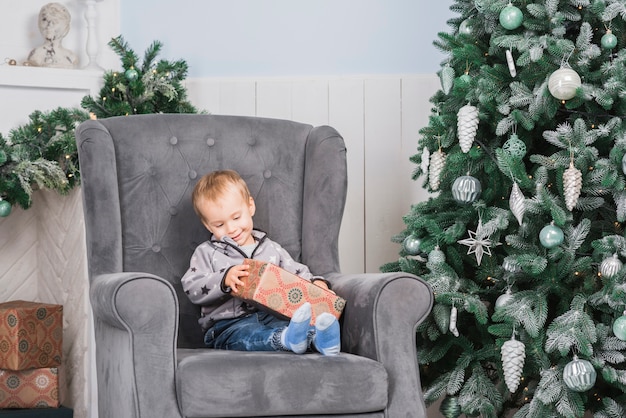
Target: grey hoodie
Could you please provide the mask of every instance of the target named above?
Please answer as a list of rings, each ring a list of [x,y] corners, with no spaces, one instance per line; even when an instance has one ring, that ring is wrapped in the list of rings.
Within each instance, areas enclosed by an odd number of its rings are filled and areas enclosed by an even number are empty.
[[[235,241],[226,236],[220,241],[212,238],[198,246],[193,253],[189,268],[181,280],[183,289],[193,304],[201,305],[201,317],[198,321],[203,330],[208,330],[217,320],[236,318],[250,313],[254,308],[241,300],[230,295],[230,288],[224,287],[224,279],[228,271],[232,266],[242,264],[244,258],[252,258],[274,264],[305,279],[310,280],[321,277],[313,275],[307,266],[295,261],[283,247],[268,238],[266,233],[259,230],[253,230],[253,236],[257,242],[257,246],[249,257],[240,248]]]

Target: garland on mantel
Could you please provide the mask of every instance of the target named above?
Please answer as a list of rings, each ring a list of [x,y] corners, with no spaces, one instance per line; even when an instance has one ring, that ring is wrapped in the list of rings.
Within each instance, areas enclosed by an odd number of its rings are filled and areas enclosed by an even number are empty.
[[[35,111],[29,115],[29,122],[10,131],[7,138],[0,133],[0,217],[9,216],[13,205],[18,205],[25,209],[31,207],[33,189],[46,188],[65,194],[80,183],[80,173],[75,138],[75,130],[78,125],[89,118],[101,118],[134,114],[159,113],[198,113],[197,109],[187,101],[187,95],[182,83],[187,75],[188,67],[184,59],[172,62],[164,60],[155,61],[162,47],[160,41],[154,41],[145,52],[142,63],[122,37],[118,36],[107,43],[121,59],[123,71],[105,71],[104,84],[97,97],[85,96],[81,101],[81,108],[58,108],[49,112]]]

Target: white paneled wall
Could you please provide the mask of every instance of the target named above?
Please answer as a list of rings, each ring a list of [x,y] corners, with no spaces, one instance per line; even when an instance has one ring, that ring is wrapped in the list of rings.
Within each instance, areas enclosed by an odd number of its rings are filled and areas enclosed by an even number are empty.
[[[391,236],[403,230],[402,216],[408,212],[411,204],[427,198],[421,187],[421,181],[415,182],[410,179],[414,166],[407,160],[416,150],[419,129],[427,124],[430,107],[428,100],[440,85],[435,75],[394,76],[317,78],[211,79],[188,79],[187,86],[190,100],[201,109],[213,114],[230,114],[289,119],[314,125],[328,124],[336,128],[345,139],[348,151],[349,188],[347,205],[340,240],[340,255],[343,272],[377,272],[381,265],[398,257],[399,245],[391,242]]]

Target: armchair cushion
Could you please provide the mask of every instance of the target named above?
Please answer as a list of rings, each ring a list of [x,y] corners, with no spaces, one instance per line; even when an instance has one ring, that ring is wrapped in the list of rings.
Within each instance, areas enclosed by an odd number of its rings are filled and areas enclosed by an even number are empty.
[[[221,350],[181,349],[178,353],[178,368],[176,378],[178,399],[185,417],[249,417],[258,415],[260,411],[269,416],[285,415],[297,410],[301,415],[328,413],[341,414],[380,411],[387,405],[387,373],[381,363],[358,356],[347,354],[331,357],[325,357],[319,354],[296,355],[292,353],[270,352],[234,352]]]

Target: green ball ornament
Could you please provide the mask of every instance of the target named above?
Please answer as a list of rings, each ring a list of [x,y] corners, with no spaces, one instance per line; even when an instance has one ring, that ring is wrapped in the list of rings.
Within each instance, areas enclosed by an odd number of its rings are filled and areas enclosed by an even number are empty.
[[[461,204],[470,204],[476,201],[481,196],[482,189],[480,181],[474,177],[469,175],[465,175],[457,178],[452,185],[452,194],[454,199]]]
[[[520,160],[526,155],[527,149],[525,143],[518,138],[517,134],[512,134],[510,138],[503,144],[503,149],[507,154],[516,159]]]
[[[0,217],[8,217],[11,212],[11,205],[8,201],[4,200],[0,200]]]
[[[403,243],[403,247],[406,253],[410,255],[417,255],[421,252],[420,251],[421,240],[413,235],[409,235],[404,239]]]
[[[469,84],[471,81],[471,77],[469,74],[465,73],[459,77],[460,81],[464,83],[465,84]]]
[[[592,388],[595,384],[597,374],[592,364],[588,361],[574,356],[574,359],[565,366],[563,373],[563,379],[566,385],[572,390],[578,392],[583,392]]]
[[[451,396],[447,396],[441,403],[440,407],[440,411],[445,418],[458,418],[461,414],[461,407],[458,402],[458,398]]]
[[[614,335],[619,339],[623,341],[626,341],[626,316],[622,315],[615,320],[612,327]]]
[[[125,71],[125,75],[126,79],[130,81],[134,81],[137,80],[139,74],[138,73],[134,68],[131,68]]]
[[[558,227],[552,224],[551,224],[544,227],[540,232],[539,237],[541,245],[548,249],[554,248],[563,243],[564,237],[563,231]]]
[[[601,44],[602,48],[611,50],[617,46],[617,37],[612,33],[610,29],[602,36],[601,40]]]
[[[521,26],[523,19],[523,14],[521,10],[515,6],[509,3],[509,5],[503,9],[500,13],[499,18],[500,23],[505,29],[512,30],[516,29]]]

